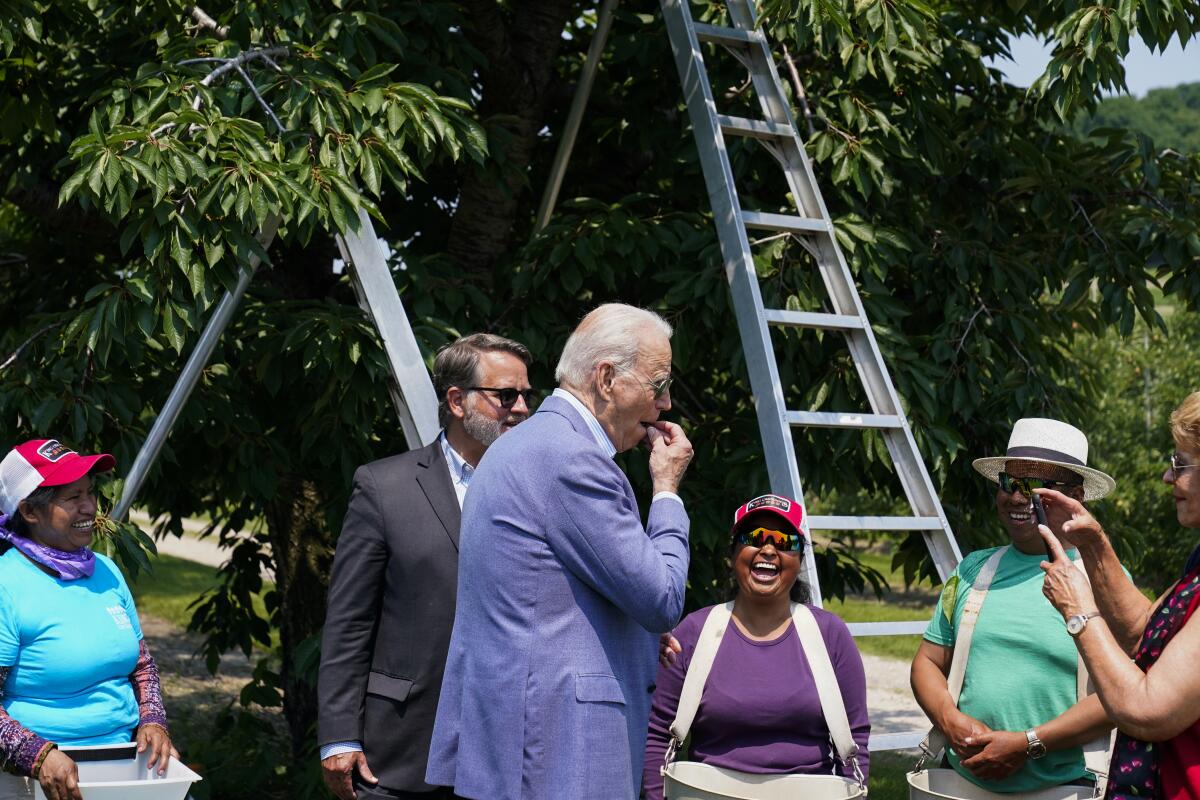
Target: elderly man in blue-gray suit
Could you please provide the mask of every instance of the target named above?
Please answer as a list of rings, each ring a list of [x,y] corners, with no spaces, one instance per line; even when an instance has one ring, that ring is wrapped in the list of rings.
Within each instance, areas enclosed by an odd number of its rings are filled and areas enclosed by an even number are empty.
[[[671,328],[660,316],[631,306],[607,304],[588,314],[567,341],[555,374],[560,386],[529,420],[496,442],[480,462],[463,509],[457,608],[430,753],[426,782],[453,787],[457,795],[478,800],[633,800],[638,794],[659,634],[672,628],[682,612],[688,561],[688,517],[676,491],[693,453],[681,427],[658,419],[670,406]],[[611,457],[646,442],[654,492],[645,528],[629,482]]]

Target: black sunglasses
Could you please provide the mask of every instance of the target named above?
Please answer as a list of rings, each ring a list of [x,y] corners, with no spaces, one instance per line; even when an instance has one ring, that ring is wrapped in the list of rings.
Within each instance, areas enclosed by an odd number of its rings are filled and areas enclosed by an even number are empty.
[[[1018,478],[1001,471],[997,476],[1001,488],[1004,492],[1011,494],[1018,490],[1027,497],[1031,497],[1035,489],[1046,489],[1060,491],[1069,488],[1082,485],[1082,481],[1076,482],[1065,482],[1034,477]]]
[[[527,407],[532,410],[537,402],[537,395],[532,389],[520,390],[513,388],[502,388],[474,386],[466,387],[465,391],[480,391],[494,393],[501,406],[510,410],[516,403],[519,398],[523,398]]]

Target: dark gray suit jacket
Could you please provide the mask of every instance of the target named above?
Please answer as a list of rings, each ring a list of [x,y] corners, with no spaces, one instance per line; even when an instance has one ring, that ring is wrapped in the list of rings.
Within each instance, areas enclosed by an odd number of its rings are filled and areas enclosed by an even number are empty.
[[[355,474],[353,492],[337,546],[327,604],[318,687],[319,709],[318,744],[355,740],[363,742],[368,764],[384,788],[416,792],[430,788],[424,780],[430,742],[455,612],[460,510],[443,453],[437,441],[426,447],[364,465]]]

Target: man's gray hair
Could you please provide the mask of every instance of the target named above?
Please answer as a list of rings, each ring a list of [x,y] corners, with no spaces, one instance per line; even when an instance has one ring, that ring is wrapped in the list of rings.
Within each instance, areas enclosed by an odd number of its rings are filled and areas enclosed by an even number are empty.
[[[518,358],[528,367],[532,362],[531,352],[523,344],[497,335],[486,333],[476,333],[462,337],[442,347],[435,356],[432,380],[439,400],[439,423],[444,429],[453,418],[447,399],[447,391],[452,387],[466,388],[477,385],[480,354],[487,352],[506,352]]]
[[[655,312],[625,304],[612,303],[599,306],[584,317],[566,342],[555,371],[555,377],[559,384],[581,389],[587,384],[596,366],[605,360],[621,370],[629,370],[636,366],[643,334],[648,331],[661,333],[669,339],[673,333],[671,325]]]

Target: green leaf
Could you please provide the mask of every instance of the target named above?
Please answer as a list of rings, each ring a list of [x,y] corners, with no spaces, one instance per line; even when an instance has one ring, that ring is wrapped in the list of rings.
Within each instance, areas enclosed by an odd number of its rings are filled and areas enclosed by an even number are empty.
[[[375,196],[378,197],[381,191],[378,167],[375,154],[369,149],[363,151],[363,153],[360,163],[360,173],[364,183],[369,191]]]
[[[100,196],[103,188],[105,165],[108,156],[105,154],[94,161],[87,179],[88,185],[96,197]]]
[[[185,342],[182,323],[169,304],[164,304],[162,311],[162,332],[170,345],[177,353],[181,355]]]
[[[88,176],[89,171],[86,166],[80,166],[63,185],[58,196],[58,204],[60,207],[73,196]]]

